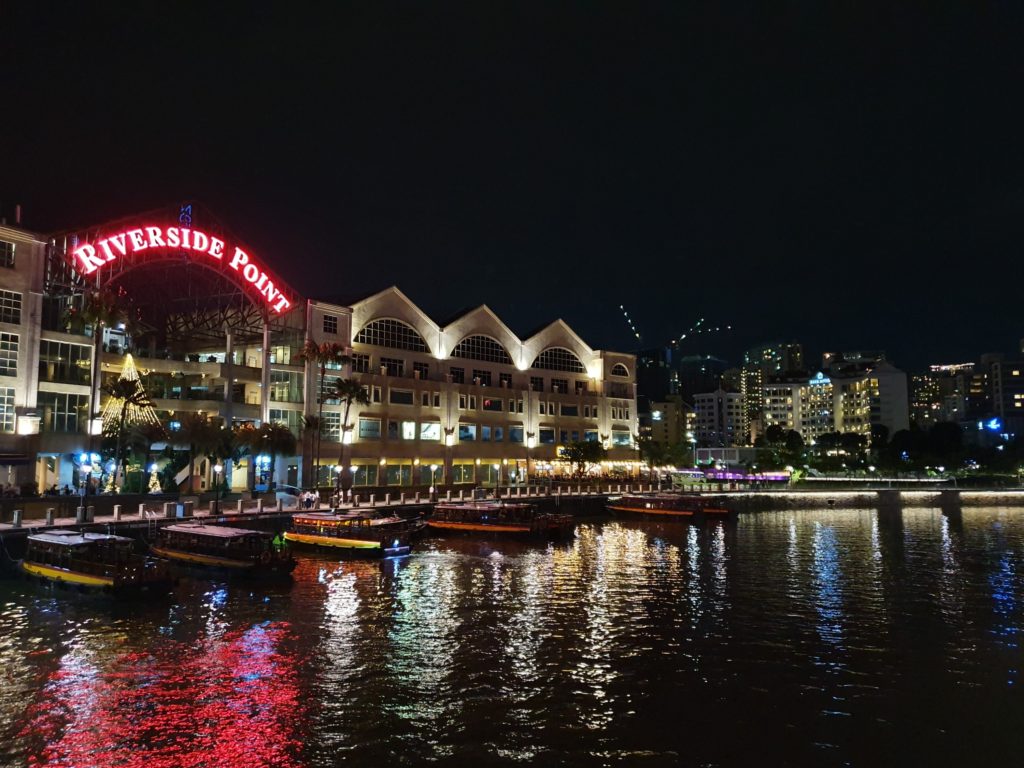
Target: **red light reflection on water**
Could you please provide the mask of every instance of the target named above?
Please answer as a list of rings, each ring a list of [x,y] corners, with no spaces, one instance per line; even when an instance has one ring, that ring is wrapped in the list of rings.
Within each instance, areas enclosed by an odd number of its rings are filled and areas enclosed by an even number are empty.
[[[70,652],[59,669],[51,673],[28,712],[20,735],[28,745],[29,765],[132,768],[281,767],[299,766],[300,742],[295,725],[303,720],[295,657],[281,646],[291,638],[286,624],[270,623],[204,640],[194,647],[164,639],[148,653],[127,653],[119,656],[104,670]]]

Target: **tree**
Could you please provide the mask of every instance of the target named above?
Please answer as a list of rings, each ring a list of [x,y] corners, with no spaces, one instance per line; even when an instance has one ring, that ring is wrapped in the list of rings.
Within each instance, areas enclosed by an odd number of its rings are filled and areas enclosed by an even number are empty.
[[[649,479],[653,481],[655,465],[664,465],[667,460],[667,451],[665,446],[658,442],[648,439],[644,439],[639,442],[639,450],[642,460],[648,465],[649,471]]]
[[[575,441],[559,448],[559,454],[561,458],[575,465],[574,475],[578,478],[582,478],[586,470],[586,465],[600,462],[605,458],[607,451],[598,441]]]
[[[794,430],[788,430],[785,434],[783,440],[786,450],[795,454],[800,452],[804,449],[805,443],[800,433]]]
[[[141,455],[144,469],[148,466],[153,444],[167,440],[167,433],[162,424],[146,422],[134,425],[130,430],[127,437],[129,447],[134,452]]]
[[[257,431],[258,437],[257,442],[258,452],[270,456],[270,484],[273,488],[276,463],[277,456],[290,456],[295,454],[298,442],[294,434],[289,428],[282,424],[274,422],[270,422],[262,425]]]
[[[91,423],[98,413],[97,397],[99,389],[102,336],[104,327],[114,327],[126,319],[125,311],[119,306],[117,294],[108,289],[91,289],[84,293],[81,307],[73,307],[67,314],[66,321],[70,326],[81,325],[91,325],[93,337],[93,352],[91,364],[91,381],[89,401],[89,410],[87,423],[91,435]]]
[[[342,366],[350,362],[350,357],[346,355],[344,346],[334,342],[325,342],[318,344],[311,339],[306,341],[302,350],[299,355],[299,359],[312,363],[319,368],[318,412],[315,423],[307,424],[307,428],[311,430],[311,434],[314,438],[312,448],[313,462],[314,486],[319,478],[319,469],[323,419],[323,407],[327,388],[326,373],[329,366]]]
[[[366,406],[370,404],[370,399],[364,386],[359,382],[353,379],[337,379],[327,395],[328,399],[339,401],[344,407],[341,423],[339,461],[342,468],[342,490],[348,490],[351,486],[351,474],[349,470],[351,446],[350,439],[346,439],[351,429],[349,422],[350,411],[353,404]]]
[[[771,424],[765,429],[764,438],[768,445],[780,445],[784,443],[786,439],[786,431],[781,425],[775,424]]]
[[[220,427],[204,415],[197,413],[188,413],[182,417],[179,428],[174,437],[175,443],[187,445],[189,468],[189,481],[188,490],[189,494],[194,493],[195,462],[201,456],[206,456],[214,452],[222,439]]]
[[[115,438],[115,469],[112,485],[116,490],[123,469],[124,459],[123,444],[126,428],[132,425],[148,424],[160,427],[153,403],[142,384],[130,353],[126,358],[119,378],[102,389],[108,398],[103,410],[104,433]]]

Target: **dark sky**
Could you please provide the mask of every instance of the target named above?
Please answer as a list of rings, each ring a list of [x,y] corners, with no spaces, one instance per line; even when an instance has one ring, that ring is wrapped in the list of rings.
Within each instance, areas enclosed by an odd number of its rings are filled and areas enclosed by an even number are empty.
[[[92,224],[183,199],[204,201],[300,292],[313,297],[351,296],[396,284],[439,319],[464,306],[488,303],[520,333],[560,315],[594,345],[628,350],[636,346],[617,307],[629,308],[647,345],[665,342],[701,317],[736,328],[687,347],[736,360],[744,347],[772,339],[801,339],[814,357],[825,348],[883,348],[903,367],[970,359],[987,350],[1013,351],[1024,332],[1021,244],[1024,231],[1024,19],[1018,3],[741,3],[500,3],[490,0],[459,6],[442,3],[336,3],[318,12],[296,3],[228,8],[217,3],[12,3],[4,10],[4,100],[0,134],[0,202],[24,204],[26,226],[45,229]]]

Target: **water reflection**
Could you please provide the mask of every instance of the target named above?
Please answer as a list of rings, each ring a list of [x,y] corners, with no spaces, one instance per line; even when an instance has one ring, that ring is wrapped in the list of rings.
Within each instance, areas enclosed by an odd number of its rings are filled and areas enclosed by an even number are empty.
[[[388,763],[629,765],[874,764],[915,761],[972,764],[971,734],[984,734],[991,756],[1018,747],[1015,729],[997,727],[1024,715],[1020,701],[997,694],[1015,688],[1020,660],[1024,510],[965,510],[961,520],[932,510],[831,510],[753,514],[733,523],[583,522],[573,540],[560,544],[430,539],[410,558],[352,563],[302,555],[292,585],[267,587],[196,581],[185,583],[170,606],[77,605],[0,581],[0,716],[9,724],[0,763],[51,765],[321,766]]]

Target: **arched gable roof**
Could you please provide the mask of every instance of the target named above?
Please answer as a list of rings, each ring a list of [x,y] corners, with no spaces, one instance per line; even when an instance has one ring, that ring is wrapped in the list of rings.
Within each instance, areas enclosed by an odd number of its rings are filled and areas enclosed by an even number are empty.
[[[586,373],[586,367],[575,353],[563,347],[548,347],[538,354],[531,364],[531,368],[546,370],[561,371],[580,373]]]
[[[396,320],[413,329],[426,346],[429,353],[437,356],[440,336],[440,330],[436,323],[402,292],[397,287],[393,286],[352,304],[352,318],[353,340],[358,340],[360,334],[371,322],[379,320]]]
[[[490,336],[482,334],[473,334],[463,338],[452,348],[451,357],[463,358],[512,365],[513,361],[509,353],[502,344]]]
[[[467,338],[473,336],[489,337],[505,350],[513,364],[520,366],[522,362],[522,342],[488,306],[481,305],[447,322],[442,331],[442,355],[453,356],[455,348]]]
[[[558,319],[543,328],[524,341],[524,364],[528,367],[532,367],[537,358],[550,348],[559,348],[569,351],[577,358],[585,370],[594,360],[594,351],[562,320]]]

